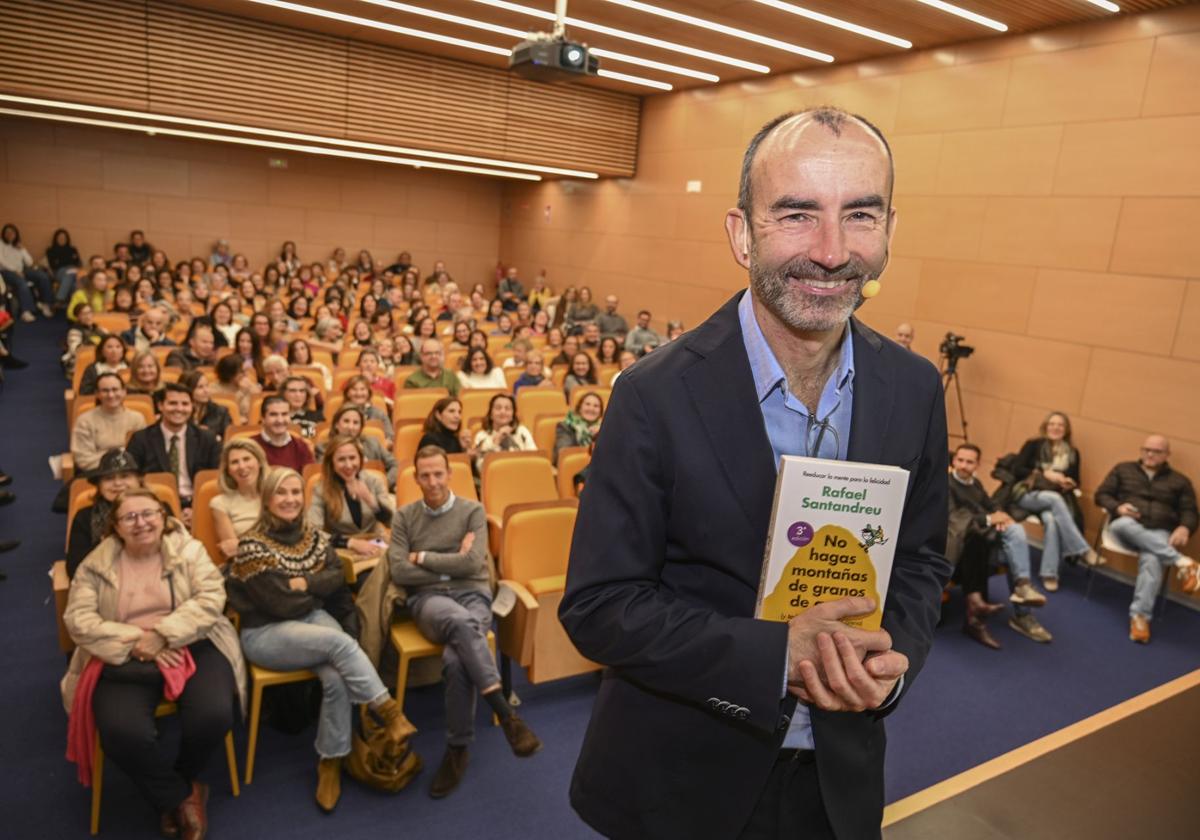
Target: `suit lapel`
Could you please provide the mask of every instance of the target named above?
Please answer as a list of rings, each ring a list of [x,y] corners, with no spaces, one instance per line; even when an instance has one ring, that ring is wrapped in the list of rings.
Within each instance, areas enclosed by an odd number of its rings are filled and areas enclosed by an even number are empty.
[[[882,463],[884,459],[885,445],[894,399],[895,383],[890,368],[885,369],[886,361],[881,351],[882,343],[880,337],[856,319],[851,319],[851,326],[854,343],[855,378],[850,440],[848,446],[848,460],[869,463]]]
[[[712,448],[735,497],[755,532],[765,533],[772,505],[776,471],[771,448],[754,388],[753,379],[741,334],[737,313],[739,294],[703,325],[689,341],[689,346],[703,358],[684,373],[683,379]]]

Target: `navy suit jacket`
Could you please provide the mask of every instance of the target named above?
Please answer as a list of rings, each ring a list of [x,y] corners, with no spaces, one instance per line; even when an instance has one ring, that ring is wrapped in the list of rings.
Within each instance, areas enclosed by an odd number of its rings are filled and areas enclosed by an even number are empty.
[[[753,618],[777,472],[759,405],[736,311],[741,292],[699,327],[645,357],[620,376],[597,444],[577,520],[560,620],[582,654],[607,666],[571,785],[571,804],[590,825],[610,837],[736,838],[764,788],[794,710],[795,699],[782,697],[788,626]],[[927,655],[950,567],[945,559],[947,448],[943,390],[933,365],[851,319],[856,374],[848,460],[903,466],[911,473],[883,620],[896,648],[911,660],[904,687],[910,688]],[[884,713],[826,713],[813,709],[812,722],[823,801],[838,838],[879,837],[883,805]]]
[[[159,472],[170,472],[170,461],[160,422],[135,432],[130,438],[127,449],[137,462],[142,473]],[[199,471],[219,468],[221,445],[213,434],[189,422],[185,434],[185,455],[188,474],[194,479]]]

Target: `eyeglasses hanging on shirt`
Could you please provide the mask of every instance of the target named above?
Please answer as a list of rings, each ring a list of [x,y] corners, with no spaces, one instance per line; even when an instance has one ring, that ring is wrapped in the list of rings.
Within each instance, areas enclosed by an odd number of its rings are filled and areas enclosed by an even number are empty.
[[[813,414],[808,415],[805,435],[804,450],[807,457],[835,460],[839,458],[840,448],[840,437],[836,428],[829,420],[840,408],[840,399],[822,420]],[[832,444],[831,450],[827,444]]]

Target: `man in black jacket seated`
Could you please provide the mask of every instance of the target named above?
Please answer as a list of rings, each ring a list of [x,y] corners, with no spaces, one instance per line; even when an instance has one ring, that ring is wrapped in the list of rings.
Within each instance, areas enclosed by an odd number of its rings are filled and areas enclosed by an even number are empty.
[[[947,555],[953,562],[957,557],[956,576],[964,591],[967,601],[967,614],[964,632],[986,646],[997,650],[1000,646],[987,630],[985,623],[988,616],[1002,609],[1002,605],[986,603],[987,565],[993,546],[1004,552],[1015,615],[1008,622],[1012,629],[1037,642],[1051,642],[1052,636],[1031,613],[1029,608],[1043,606],[1047,598],[1031,586],[1029,549],[1024,529],[991,498],[975,476],[982,452],[975,444],[963,443],[954,452],[949,482],[950,519]]]
[[[190,505],[194,493],[193,478],[201,470],[216,469],[219,464],[221,447],[214,436],[191,422],[193,404],[189,389],[177,383],[169,382],[164,385],[159,401],[160,422],[138,431],[131,436],[127,451],[136,461],[142,474],[153,472],[172,472],[178,481],[178,491],[186,523],[190,524]]]
[[[1198,518],[1196,495],[1191,480],[1171,468],[1167,461],[1170,454],[1170,442],[1162,435],[1152,435],[1142,444],[1139,460],[1119,463],[1111,470],[1095,493],[1095,503],[1106,510],[1110,519],[1109,531],[1121,544],[1138,553],[1139,564],[1130,611],[1130,640],[1144,644],[1150,641],[1150,623],[1155,598],[1162,580],[1163,565],[1174,564],[1184,593],[1193,593],[1200,589],[1200,565],[1180,552],[1197,528]]]

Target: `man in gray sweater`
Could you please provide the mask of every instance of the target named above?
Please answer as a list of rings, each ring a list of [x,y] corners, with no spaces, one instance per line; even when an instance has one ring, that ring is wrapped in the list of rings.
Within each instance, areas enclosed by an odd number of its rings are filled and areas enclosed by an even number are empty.
[[[475,693],[478,689],[496,715],[515,755],[525,757],[541,749],[541,741],[514,712],[501,691],[501,680],[486,639],[492,621],[487,528],[484,508],[477,502],[456,497],[449,488],[450,470],[447,453],[438,446],[425,446],[415,454],[415,477],[424,497],[398,510],[393,519],[392,534],[387,556],[393,581],[408,591],[408,604],[417,628],[428,639],[443,646],[443,674],[446,687],[447,750],[431,784],[430,795],[435,798],[445,797],[459,784],[468,764],[467,748],[474,735]]]

